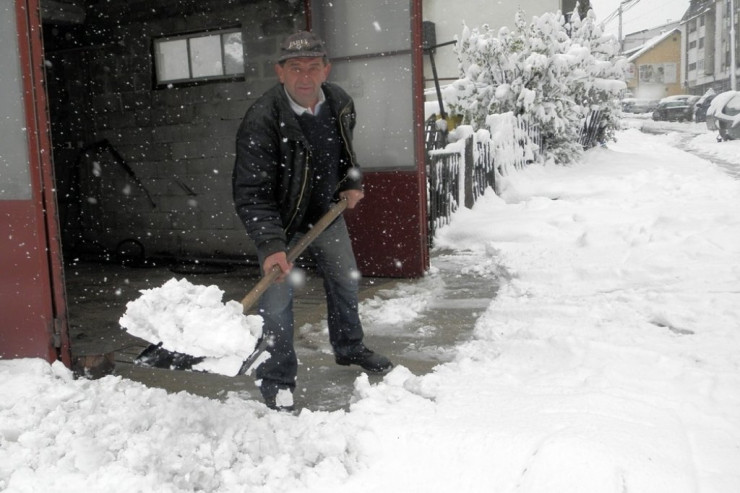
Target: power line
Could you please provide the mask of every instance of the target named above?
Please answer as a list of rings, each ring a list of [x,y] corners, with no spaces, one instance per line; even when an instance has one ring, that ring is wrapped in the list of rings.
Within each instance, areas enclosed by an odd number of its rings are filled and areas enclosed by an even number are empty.
[[[622,14],[619,24],[619,37],[622,38],[622,26],[630,26],[626,32],[633,32],[645,29],[650,29],[670,23],[680,21],[687,6],[681,12],[677,12],[677,0],[653,0],[640,4],[641,8],[635,11],[635,15],[630,14],[624,15],[624,14],[638,4],[639,0],[623,0],[618,8],[601,21],[599,25],[603,30],[608,30],[607,24],[612,23],[620,15],[620,8]],[[665,12],[665,17],[661,19],[655,14],[661,10]],[[689,3],[689,0],[684,0],[680,3]],[[636,29],[631,26],[638,26]]]
[[[623,0],[618,8],[606,17],[600,24],[603,26],[605,25],[619,15],[621,9],[622,14],[637,4],[641,0]]]
[[[668,6],[673,4],[672,0],[667,0],[657,5],[651,5],[651,8],[647,9],[641,9],[639,13],[640,15],[636,17],[632,17],[623,19],[623,20],[636,20],[640,17],[647,17],[651,14],[662,10],[666,12],[666,17],[660,23],[661,25],[673,21],[677,21],[681,18],[668,20],[669,12],[667,8]],[[672,15],[675,11],[671,13],[671,17],[675,17],[675,15]],[[684,12],[682,12],[678,15],[682,16]]]

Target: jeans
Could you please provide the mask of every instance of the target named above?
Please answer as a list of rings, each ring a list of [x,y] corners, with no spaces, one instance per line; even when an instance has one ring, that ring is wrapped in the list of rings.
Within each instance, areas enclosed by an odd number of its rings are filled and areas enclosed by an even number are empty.
[[[360,276],[344,218],[340,216],[305,249],[312,257],[323,280],[326,296],[328,325],[330,342],[335,354],[346,356],[361,347],[364,334],[358,314],[358,289]],[[261,380],[260,387],[263,396],[274,396],[279,389],[294,389],[296,384],[297,358],[294,347],[293,287],[287,278],[283,283],[274,283],[265,291],[260,300],[259,313],[263,319],[263,342],[270,357],[256,369],[256,379]],[[289,248],[300,239],[298,235],[290,240]],[[264,259],[260,254],[259,261],[262,266]]]

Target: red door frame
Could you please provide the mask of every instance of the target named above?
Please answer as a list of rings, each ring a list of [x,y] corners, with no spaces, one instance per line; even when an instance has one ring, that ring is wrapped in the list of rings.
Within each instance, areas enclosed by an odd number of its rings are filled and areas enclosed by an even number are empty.
[[[423,0],[410,0],[411,15],[412,51],[412,59],[413,87],[412,92],[414,99],[414,128],[416,172],[416,182],[419,199],[418,205],[420,241],[419,247],[421,254],[419,276],[423,275],[430,266],[430,254],[429,250],[431,242],[429,237],[427,173],[427,158],[425,132],[424,62],[423,37],[423,13],[422,8]]]
[[[44,62],[39,0],[16,0],[15,5],[26,134],[28,138],[28,150],[31,196],[30,200],[0,200],[0,211],[10,234],[1,239],[3,252],[0,298],[4,320],[0,326],[0,358],[39,357],[51,362],[59,359],[67,366],[71,365],[62,256],[57,212],[47,100],[44,85]]]

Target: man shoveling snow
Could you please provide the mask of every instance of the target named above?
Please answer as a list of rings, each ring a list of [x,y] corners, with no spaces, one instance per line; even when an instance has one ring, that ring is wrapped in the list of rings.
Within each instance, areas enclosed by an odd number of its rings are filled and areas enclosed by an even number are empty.
[[[261,296],[258,320],[235,321],[224,329],[228,335],[232,326],[257,337],[244,342],[236,354],[220,348],[202,348],[205,329],[240,316],[250,303],[251,293],[239,304],[227,304],[224,312],[207,320],[192,322],[190,310],[196,306],[212,310],[218,288],[198,289],[188,283],[178,290],[174,279],[160,290],[143,295],[156,297],[129,308],[121,323],[131,333],[152,342],[160,340],[168,354],[182,352],[194,369],[221,368],[218,373],[242,373],[247,365],[256,368],[257,381],[266,404],[273,409],[292,410],[298,363],[293,341],[294,323],[292,307],[293,287],[289,282],[282,282],[291,271],[296,252],[307,248],[323,278],[327,301],[329,337],[337,365],[359,365],[369,373],[385,374],[394,366],[387,358],[367,348],[358,312],[359,274],[346,225],[340,214],[346,208],[354,208],[363,197],[361,175],[352,146],[351,138],[355,120],[353,100],[340,88],[325,81],[331,69],[322,41],[312,33],[299,32],[285,39],[276,69],[280,82],[249,108],[237,135],[237,152],[233,180],[236,210],[256,246],[265,287],[251,291]],[[161,314],[147,318],[147,312],[161,301]],[[170,337],[173,333],[181,344],[177,345]],[[170,323],[174,314],[178,322]],[[251,362],[250,354],[258,360]],[[137,317],[137,311],[146,312]]]
[[[322,40],[310,32],[298,32],[288,37],[281,46],[280,57],[275,67],[280,82],[254,103],[247,112],[237,135],[237,153],[233,177],[235,208],[256,246],[260,264],[265,274],[279,268],[282,278],[293,268],[285,252],[311,230],[337,200],[345,200],[348,208],[354,208],[363,197],[360,171],[352,145],[352,133],[355,123],[354,103],[350,96],[338,86],[325,82],[331,69]],[[341,365],[358,365],[371,373],[385,373],[393,367],[387,358],[368,349],[363,342],[364,335],[358,312],[358,270],[344,219],[340,216],[315,239],[309,250],[323,278],[327,298],[329,335],[336,362]],[[263,317],[270,358],[256,369],[261,392],[268,407],[293,409],[292,394],[296,386],[297,362],[293,339],[294,325],[292,306],[293,289],[289,282],[281,282],[268,287],[260,301],[260,313]]]

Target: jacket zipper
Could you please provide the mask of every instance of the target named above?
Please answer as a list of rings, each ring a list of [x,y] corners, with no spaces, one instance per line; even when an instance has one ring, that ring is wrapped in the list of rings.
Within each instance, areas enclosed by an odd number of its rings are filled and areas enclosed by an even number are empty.
[[[357,166],[353,156],[352,149],[351,150],[348,143],[349,141],[345,133],[345,127],[342,119],[344,115],[348,112],[349,104],[341,110],[339,115],[340,129],[341,134],[347,156],[350,162],[350,168],[356,168]],[[346,181],[348,176],[346,176],[339,181],[337,185],[336,190],[338,190],[342,183]]]
[[[306,149],[306,162],[304,168],[304,174],[301,188],[296,206],[294,210],[293,214],[288,223],[285,227],[283,231],[287,233],[294,221],[300,208],[301,203],[305,192],[308,176],[310,161],[310,153]]]

